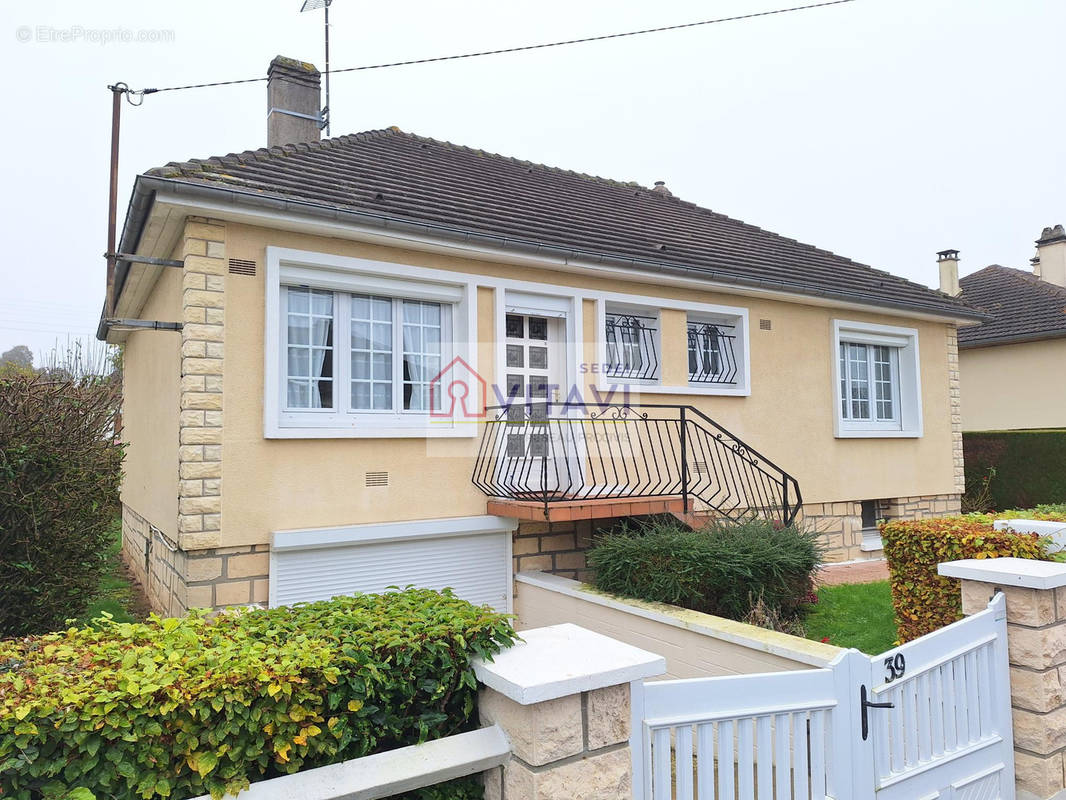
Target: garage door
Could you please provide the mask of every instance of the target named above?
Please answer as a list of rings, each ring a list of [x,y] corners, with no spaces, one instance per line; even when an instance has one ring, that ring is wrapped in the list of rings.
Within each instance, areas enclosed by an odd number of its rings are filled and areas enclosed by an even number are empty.
[[[332,528],[282,531],[273,533],[270,576],[270,607],[360,592],[379,593],[391,586],[413,586],[435,589],[452,588],[456,595],[478,605],[488,605],[501,612],[511,612],[511,535],[517,521],[492,515]]]

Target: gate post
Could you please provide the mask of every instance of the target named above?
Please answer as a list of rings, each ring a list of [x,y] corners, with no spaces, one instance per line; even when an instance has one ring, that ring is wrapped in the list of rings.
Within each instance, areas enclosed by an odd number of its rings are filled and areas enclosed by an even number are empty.
[[[1006,602],[1007,642],[1017,795],[1020,800],[1045,800],[1066,798],[1066,617],[1066,564],[1015,558],[971,559],[939,564],[939,575],[961,579],[962,611],[967,615],[981,611],[996,592],[1002,592]]]
[[[474,661],[475,673],[483,685],[478,699],[482,724],[496,724],[506,732],[511,745],[511,758],[504,766],[485,773],[485,800],[620,800],[644,800],[644,782],[635,766],[644,764],[630,753],[631,729],[641,722],[642,679],[665,673],[665,658],[569,623],[521,632],[522,641],[497,655],[493,661]],[[633,730],[635,740],[641,732]]]

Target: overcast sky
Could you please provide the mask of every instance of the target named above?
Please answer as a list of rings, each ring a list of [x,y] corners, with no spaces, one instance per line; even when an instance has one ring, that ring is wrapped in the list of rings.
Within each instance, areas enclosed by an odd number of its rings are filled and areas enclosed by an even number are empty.
[[[935,283],[935,250],[960,248],[964,274],[994,262],[1026,269],[1042,227],[1066,221],[1065,1],[1061,0],[857,0],[846,5],[634,38],[449,63],[336,75],[332,87],[334,135],[396,125],[403,130],[565,168],[648,185],[659,179],[686,200],[927,284]],[[0,351],[22,342],[39,354],[67,335],[92,335],[103,297],[111,82],[154,87],[261,76],[277,53],[322,64],[322,12],[298,14],[301,0],[142,0],[100,3],[35,1],[0,5],[0,64],[7,79],[0,139],[3,154],[2,233],[6,251],[0,263]],[[572,0],[371,3],[364,0],[335,0],[331,11],[333,68],[509,46],[672,24],[788,6],[803,0]],[[141,108],[123,107],[119,220],[123,217],[135,173],[172,161],[256,148],[265,145],[265,83],[149,95]],[[114,29],[161,42],[100,41]]]

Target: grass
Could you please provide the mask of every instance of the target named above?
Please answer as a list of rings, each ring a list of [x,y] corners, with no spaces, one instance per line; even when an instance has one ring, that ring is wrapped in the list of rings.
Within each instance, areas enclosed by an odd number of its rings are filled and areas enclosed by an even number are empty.
[[[121,518],[115,517],[110,530],[111,536],[106,555],[108,567],[101,581],[96,594],[78,621],[81,625],[86,625],[106,611],[118,622],[131,622],[143,618],[138,610],[139,600],[137,593],[127,576],[121,560]]]
[[[817,591],[818,602],[806,620],[807,638],[818,640],[825,638],[833,645],[849,648],[853,647],[867,654],[874,655],[893,648],[897,634],[888,580],[868,583],[824,586]]]

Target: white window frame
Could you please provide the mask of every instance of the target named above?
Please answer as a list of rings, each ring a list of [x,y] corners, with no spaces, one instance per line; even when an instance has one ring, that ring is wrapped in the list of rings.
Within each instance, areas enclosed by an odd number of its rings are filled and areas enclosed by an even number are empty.
[[[750,341],[748,308],[682,301],[669,298],[631,295],[612,292],[591,293],[586,291],[585,296],[596,300],[596,341],[597,363],[592,366],[596,374],[596,389],[605,395],[631,385],[634,394],[654,394],[700,396],[750,396]],[[687,319],[729,321],[736,326],[738,352],[737,357],[738,376],[735,385],[713,385],[694,383],[687,381],[687,321],[683,341],[686,376],[685,383],[676,385],[662,383],[661,375],[663,340],[661,326],[661,311],[679,311],[687,313]],[[660,318],[660,377],[654,382],[618,379],[607,376],[603,367],[608,360],[605,336],[606,322],[606,309],[608,305],[655,311]]]
[[[833,388],[832,392],[836,438],[920,438],[923,434],[921,375],[918,336],[917,329],[853,321],[834,319],[832,323],[831,355]],[[876,394],[874,384],[869,385],[870,420],[858,420],[845,418],[842,408],[840,354],[841,343],[850,343],[895,348],[897,358],[894,367],[894,406],[896,418],[892,420],[876,420]],[[872,378],[872,366],[869,373]]]
[[[354,294],[434,302],[442,304],[442,327],[450,321],[450,337],[442,331],[442,340],[450,339],[450,345],[442,350],[442,368],[458,356],[476,370],[476,283],[457,274],[414,266],[269,246],[267,250],[266,267],[264,369],[264,437],[269,438],[398,438],[474,437],[477,433],[477,420],[430,415],[427,411],[402,411],[402,382],[393,381],[394,408],[390,410],[346,410],[350,403],[342,393],[350,391],[350,296]],[[287,350],[286,297],[283,287],[296,286],[334,291],[334,409],[286,409]],[[402,303],[393,302],[394,367],[402,357],[402,317],[395,316]]]

